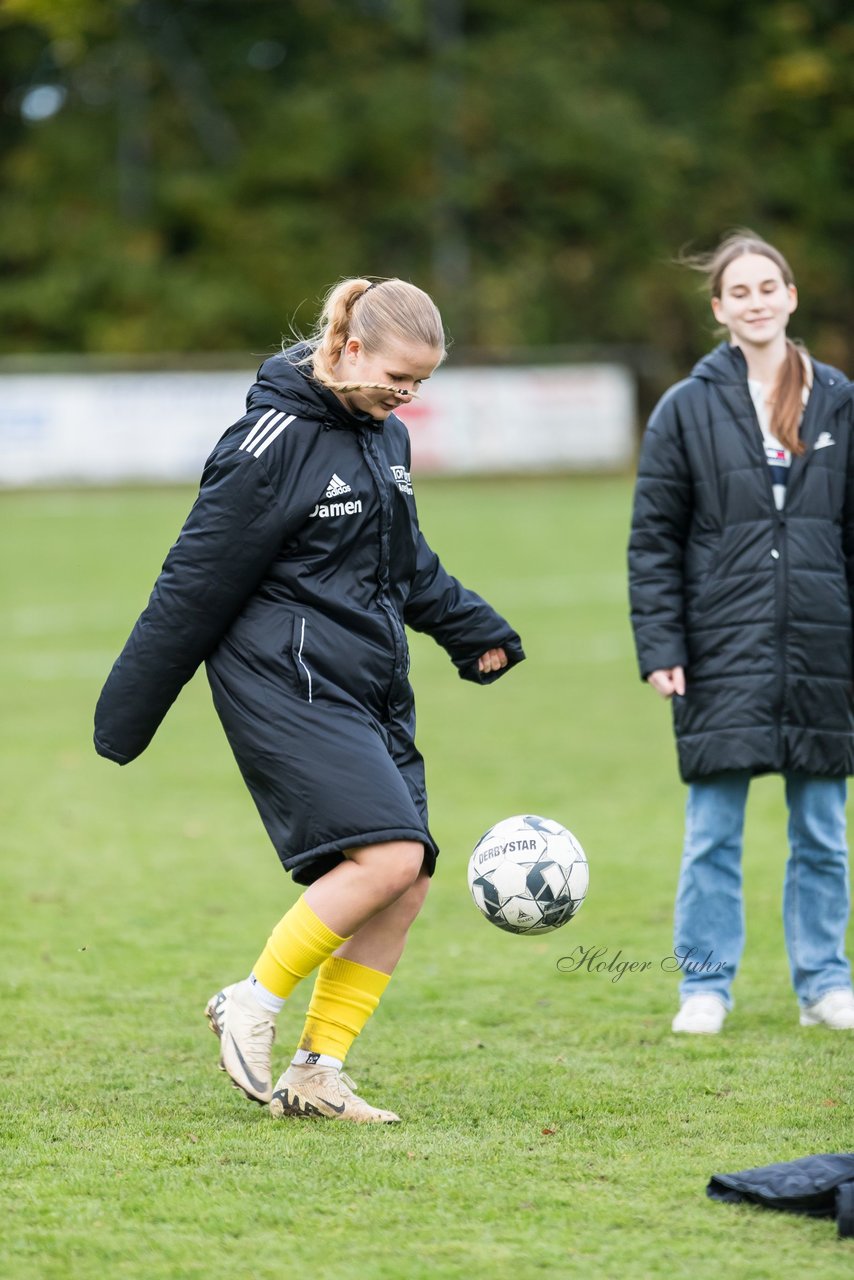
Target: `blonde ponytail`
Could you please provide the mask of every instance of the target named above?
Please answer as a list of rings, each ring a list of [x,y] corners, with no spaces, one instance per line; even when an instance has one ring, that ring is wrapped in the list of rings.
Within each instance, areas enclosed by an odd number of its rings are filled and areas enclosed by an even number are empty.
[[[325,298],[313,342],[312,368],[316,379],[331,387],[335,380],[333,371],[341,356],[351,331],[353,306],[373,287],[370,280],[358,278],[342,281],[331,289]]]

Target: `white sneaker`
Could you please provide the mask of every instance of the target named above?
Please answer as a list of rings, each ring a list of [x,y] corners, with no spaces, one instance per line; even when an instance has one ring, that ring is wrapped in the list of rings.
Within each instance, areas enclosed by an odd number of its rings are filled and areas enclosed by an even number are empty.
[[[715,1034],[720,1033],[728,1011],[723,1001],[717,996],[710,994],[700,994],[686,997],[672,1023],[671,1028],[674,1033]]]
[[[401,1120],[394,1112],[373,1107],[354,1093],[356,1085],[346,1074],[336,1068],[317,1066],[313,1064],[291,1064],[277,1082],[270,1103],[270,1115],[276,1118],[287,1117],[305,1118],[321,1117],[351,1121],[357,1123],[395,1123]]]
[[[272,1096],[271,1054],[275,1036],[275,1025],[271,1016],[258,1003],[241,982],[226,987],[209,1000],[205,1011],[212,1030],[219,1036],[221,1044],[220,1069],[228,1073],[234,1086],[242,1090],[249,1099],[261,1103],[269,1103]]]
[[[812,1026],[823,1024],[833,1029],[854,1029],[854,993],[849,989],[837,989],[828,992],[813,1003],[802,1008],[800,1018],[800,1026]]]

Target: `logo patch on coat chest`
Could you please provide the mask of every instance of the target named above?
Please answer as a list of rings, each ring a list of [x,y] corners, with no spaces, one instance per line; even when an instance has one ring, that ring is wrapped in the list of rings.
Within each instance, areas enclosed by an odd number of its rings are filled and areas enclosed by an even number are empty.
[[[327,487],[325,495],[326,498],[333,498],[341,496],[352,491],[350,485],[335,473],[334,473]]]
[[[390,469],[393,479],[402,493],[409,495],[413,495],[410,473],[402,465],[391,465]]]

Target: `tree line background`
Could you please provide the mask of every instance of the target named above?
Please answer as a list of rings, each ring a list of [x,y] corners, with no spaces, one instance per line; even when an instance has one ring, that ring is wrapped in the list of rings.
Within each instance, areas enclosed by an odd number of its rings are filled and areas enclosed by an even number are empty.
[[[849,0],[769,3],[740,0],[229,0],[6,0],[0,12],[0,338],[5,353],[265,352],[292,328],[308,328],[325,287],[344,274],[401,275],[430,290],[443,312],[457,354],[613,344],[632,352],[656,352],[661,377],[684,372],[714,338],[699,279],[672,261],[681,248],[707,248],[733,226],[748,225],[776,242],[791,260],[802,293],[793,329],[820,357],[854,371],[850,322],[854,292],[852,181],[854,173],[854,16]]]

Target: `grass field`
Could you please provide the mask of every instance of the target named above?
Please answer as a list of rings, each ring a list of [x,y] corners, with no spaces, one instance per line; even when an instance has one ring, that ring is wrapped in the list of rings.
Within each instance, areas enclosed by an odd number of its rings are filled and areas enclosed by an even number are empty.
[[[264,834],[217,725],[202,675],[183,693],[146,755],[125,770],[96,758],[90,744],[93,703],[191,500],[188,491],[9,494],[0,497],[2,767],[0,1261],[1,1280],[313,1277],[317,1280],[562,1276],[836,1280],[854,1270],[854,1242],[838,1242],[831,1223],[712,1203],[704,1195],[709,1175],[815,1152],[854,1150],[851,1035],[798,1028],[778,917],[786,842],[780,780],[760,779],[751,790],[746,855],[748,947],[733,1014],[720,1038],[675,1038],[669,1032],[677,981],[660,966],[668,955],[683,806],[666,708],[636,679],[626,610],[623,556],[631,485],[624,479],[421,484],[421,523],[448,566],[500,608],[522,632],[530,660],[491,690],[465,685],[433,642],[415,636],[413,666],[435,833],[443,851],[433,891],[379,1014],[347,1064],[365,1096],[405,1116],[391,1129],[271,1120],[228,1087],[201,1010],[214,989],[245,974],[274,922],[295,896]],[[514,939],[483,922],[466,894],[468,850],[493,821],[523,810],[558,817],[576,832],[591,859],[590,898],[569,927],[540,939]],[[603,948],[605,960],[651,961],[644,973],[562,972],[557,962],[579,948]],[[278,1021],[283,1064],[302,1025],[305,988]]]

